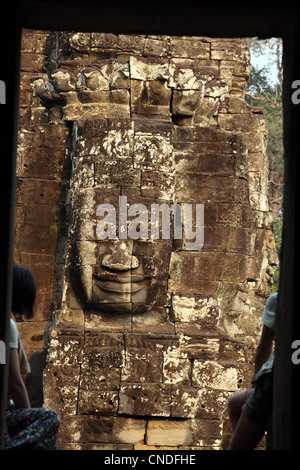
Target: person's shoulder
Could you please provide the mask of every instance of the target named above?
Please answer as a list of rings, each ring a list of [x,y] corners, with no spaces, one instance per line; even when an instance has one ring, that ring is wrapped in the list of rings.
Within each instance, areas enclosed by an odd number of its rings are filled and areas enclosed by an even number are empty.
[[[278,292],[274,292],[276,293],[272,293],[268,298],[265,305],[268,309],[275,312],[276,310],[277,302]]]
[[[14,321],[11,317],[10,319],[10,347],[13,348],[17,348],[18,346],[18,335],[19,335],[16,323]]]
[[[275,319],[277,303],[277,296],[278,292],[271,294],[266,301],[264,310],[261,321],[268,327],[272,329],[274,329],[275,323]]]

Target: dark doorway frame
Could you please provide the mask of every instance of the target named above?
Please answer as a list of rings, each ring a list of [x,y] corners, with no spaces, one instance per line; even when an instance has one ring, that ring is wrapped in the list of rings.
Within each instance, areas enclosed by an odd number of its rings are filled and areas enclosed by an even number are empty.
[[[274,375],[273,449],[297,450],[300,434],[300,402],[298,398],[300,367],[291,362],[292,342],[300,338],[300,316],[297,310],[297,266],[299,258],[299,250],[297,244],[299,229],[296,218],[297,206],[300,146],[300,106],[292,103],[292,82],[300,79],[300,8],[288,2],[279,7],[273,2],[269,6],[250,2],[247,7],[232,3],[215,3],[211,6],[200,0],[196,3],[188,0],[184,2],[156,0],[149,2],[134,1],[68,0],[16,0],[9,3],[15,8],[9,8],[5,14],[5,27],[1,33],[1,65],[0,79],[6,83],[6,104],[0,106],[1,124],[0,128],[2,159],[5,170],[1,184],[1,208],[2,248],[0,256],[0,340],[7,342],[10,311],[12,258],[13,248],[16,159],[18,121],[18,101],[20,40],[22,28],[46,30],[119,33],[130,34],[166,34],[183,36],[238,37],[283,37],[284,81],[283,90],[285,166],[283,236],[280,270],[279,307],[276,331],[276,357]],[[2,446],[7,382],[7,366],[0,365],[1,397],[1,441]]]

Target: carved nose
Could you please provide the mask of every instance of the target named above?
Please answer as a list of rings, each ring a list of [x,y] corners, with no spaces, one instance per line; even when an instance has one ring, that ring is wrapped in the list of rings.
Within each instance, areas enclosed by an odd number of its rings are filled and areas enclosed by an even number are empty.
[[[132,254],[130,249],[124,241],[116,243],[114,247],[111,249],[111,253],[104,255],[101,263],[102,267],[117,271],[125,271],[137,268],[139,264],[138,258]]]

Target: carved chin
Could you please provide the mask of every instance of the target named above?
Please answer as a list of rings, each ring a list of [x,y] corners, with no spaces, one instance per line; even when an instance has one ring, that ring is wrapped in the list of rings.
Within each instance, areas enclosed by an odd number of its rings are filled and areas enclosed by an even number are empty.
[[[142,313],[156,306],[162,306],[166,305],[166,298],[167,294],[166,281],[161,278],[146,278],[141,274],[124,274],[93,274],[91,266],[82,266],[77,271],[77,286],[81,285],[81,300],[86,309],[94,310],[99,312],[116,313]],[[79,294],[79,289],[76,294]]]

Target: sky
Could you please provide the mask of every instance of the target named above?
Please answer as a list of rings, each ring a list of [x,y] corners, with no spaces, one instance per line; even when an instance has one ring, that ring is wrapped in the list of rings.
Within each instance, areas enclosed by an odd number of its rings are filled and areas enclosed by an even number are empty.
[[[275,57],[270,48],[266,48],[258,55],[256,52],[255,54],[251,52],[251,62],[253,66],[260,68],[262,68],[267,65],[269,68],[269,77],[272,84],[274,84],[278,83],[277,72],[276,63],[275,65],[274,59]]]
[[[255,67],[259,68],[259,69],[264,67],[265,65],[269,65],[270,70],[269,75],[268,73],[271,83],[273,84],[277,83],[278,79],[277,78],[277,72],[276,65],[272,63],[270,57],[265,53],[257,57],[252,55],[251,56],[251,62]]]

